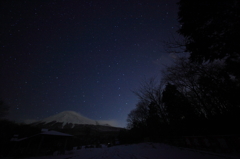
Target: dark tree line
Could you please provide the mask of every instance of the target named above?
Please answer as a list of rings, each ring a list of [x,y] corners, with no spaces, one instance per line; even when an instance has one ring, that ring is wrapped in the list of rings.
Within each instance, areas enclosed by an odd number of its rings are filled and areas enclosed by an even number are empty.
[[[185,52],[189,53],[189,57],[178,58],[173,65],[166,68],[163,72],[163,78],[158,82],[151,79],[145,81],[135,93],[139,98],[136,108],[130,112],[127,121],[131,133],[143,138],[150,137],[153,139],[166,135],[182,135],[233,134],[239,133],[237,124],[240,119],[240,78],[240,50],[238,46],[238,40],[240,36],[240,0],[214,0],[210,1],[204,0],[200,1],[180,0],[179,5],[179,22],[182,26],[177,32],[184,37],[184,44]]]

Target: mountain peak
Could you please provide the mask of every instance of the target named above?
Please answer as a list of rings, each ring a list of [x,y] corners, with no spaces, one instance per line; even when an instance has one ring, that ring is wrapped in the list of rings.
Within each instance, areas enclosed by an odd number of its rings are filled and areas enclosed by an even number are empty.
[[[123,129],[124,128],[115,127],[115,121],[113,120],[93,120],[86,117],[76,112],[72,111],[63,111],[63,112],[53,115],[37,122],[32,123],[31,125],[41,128],[54,130],[63,129],[74,132],[75,129],[78,133],[81,133],[86,128],[90,128],[91,130],[98,131],[106,132],[107,131],[118,131]]]
[[[74,125],[75,124],[82,124],[95,125],[100,122],[98,122],[96,121],[83,116],[76,112],[72,111],[64,111],[60,113],[46,118],[40,121],[40,123],[48,123],[53,122],[62,123],[64,127],[67,123],[70,123]],[[103,125],[108,123],[99,123],[102,125]]]
[[[33,124],[31,125],[39,126],[47,128],[55,128],[53,127],[62,128],[74,128],[78,127],[82,125],[92,125],[99,126],[114,127],[116,124],[117,123],[113,120],[93,120],[82,115],[74,111],[64,111],[59,113],[43,119],[39,121],[31,123]]]

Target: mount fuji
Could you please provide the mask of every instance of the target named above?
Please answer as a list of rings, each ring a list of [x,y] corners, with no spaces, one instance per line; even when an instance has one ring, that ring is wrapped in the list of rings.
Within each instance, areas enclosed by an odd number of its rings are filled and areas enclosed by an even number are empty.
[[[83,116],[76,112],[72,111],[64,111],[60,113],[46,118],[37,122],[32,123],[31,125],[48,127],[61,128],[73,128],[80,125],[96,125],[107,126],[111,126],[109,122],[105,121],[97,120],[93,120]]]

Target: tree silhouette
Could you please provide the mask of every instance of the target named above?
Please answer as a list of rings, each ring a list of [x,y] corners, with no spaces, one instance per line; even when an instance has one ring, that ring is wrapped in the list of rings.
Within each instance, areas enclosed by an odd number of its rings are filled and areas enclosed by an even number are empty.
[[[159,115],[159,110],[157,106],[154,102],[153,102],[148,105],[148,116],[146,121],[147,125],[148,133],[149,137],[153,138],[151,139],[156,139],[159,134],[160,134],[161,127],[163,123],[160,121],[162,121],[160,116]]]
[[[148,109],[146,103],[142,102],[139,102],[136,106],[136,108],[131,111],[128,115],[127,121],[128,123],[128,127],[129,129],[133,128],[138,129],[146,128],[147,124],[146,122],[148,115]]]
[[[148,79],[145,79],[141,84],[138,90],[134,91],[135,95],[137,95],[139,99],[140,102],[145,103],[146,106],[148,107],[150,103],[155,105],[157,107],[158,111],[160,117],[162,122],[165,123],[167,122],[166,116],[165,109],[162,103],[162,93],[164,84],[163,83],[156,80],[156,78],[152,78]]]
[[[221,59],[226,58],[227,61],[231,61],[239,57],[240,49],[236,41],[240,36],[239,27],[240,29],[240,0],[210,0],[212,1],[204,0],[198,1],[186,0],[180,0],[179,5],[179,11],[178,15],[181,28],[177,31],[186,38],[186,52],[191,52],[191,60],[199,62],[209,61],[207,60],[213,61],[217,59]]]
[[[165,109],[162,102],[162,96],[163,84],[157,82],[155,78],[151,78],[147,80],[146,79],[142,82],[140,88],[133,92],[138,96],[139,100],[140,101],[136,104],[136,108],[129,113],[128,116],[127,120],[128,124],[128,128],[135,132],[143,138],[145,137],[149,137],[152,139],[156,139],[159,134],[161,133],[163,134],[164,129],[163,127],[167,124],[166,113]]]
[[[162,100],[166,108],[166,110],[168,114],[168,119],[171,125],[172,124],[179,124],[183,121],[190,120],[196,115],[194,109],[188,100],[182,93],[178,91],[176,86],[169,83],[166,86],[164,92],[163,90],[163,95]]]
[[[195,111],[201,116],[205,116],[206,118],[210,118],[215,115],[225,113],[226,111],[237,110],[239,107],[240,103],[238,99],[238,94],[240,93],[238,84],[239,83],[232,79],[226,71],[223,64],[219,62],[200,64],[193,63],[185,58],[179,58],[172,66],[168,67],[164,74],[164,81],[173,85],[176,86],[177,90],[194,106]],[[174,105],[178,103],[170,103],[169,103],[168,104]],[[166,96],[162,99],[166,100]],[[172,102],[174,101],[168,100]],[[177,100],[181,101],[180,99]]]
[[[240,38],[240,0],[213,0],[209,1],[205,0],[200,1],[184,0],[180,0],[179,5],[179,20],[181,27],[177,32],[185,38],[181,42],[175,41],[166,44],[172,49],[178,51],[183,47],[185,52],[190,53],[189,58],[185,57],[177,58],[174,64],[166,68],[165,72],[163,72],[162,84],[158,85],[154,79],[144,81],[138,90],[134,92],[139,98],[139,102],[134,110],[129,114],[128,119],[131,128],[148,129],[148,135],[156,136],[160,134],[160,128],[166,129],[165,135],[202,134],[230,134],[238,131],[229,123],[236,123],[240,118],[238,114],[240,113],[240,103],[238,97],[240,93],[240,48],[235,40]],[[165,84],[165,89],[162,88]]]

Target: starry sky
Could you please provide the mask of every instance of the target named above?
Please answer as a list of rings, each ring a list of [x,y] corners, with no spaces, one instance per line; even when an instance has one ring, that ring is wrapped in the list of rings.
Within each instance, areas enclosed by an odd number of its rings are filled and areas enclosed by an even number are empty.
[[[134,108],[138,100],[132,91],[137,89],[144,78],[149,78],[155,76],[161,78],[161,69],[166,65],[170,64],[172,60],[171,55],[167,53],[162,42],[169,39],[176,31],[179,25],[177,19],[178,6],[177,5],[178,0],[80,0],[43,0],[39,1],[35,0],[2,0],[0,6],[0,98],[10,106],[10,110],[7,118],[18,122],[34,120],[39,120],[66,110],[70,110],[75,111],[89,118],[96,120],[112,120],[116,121],[116,126],[125,127],[128,113]]]

